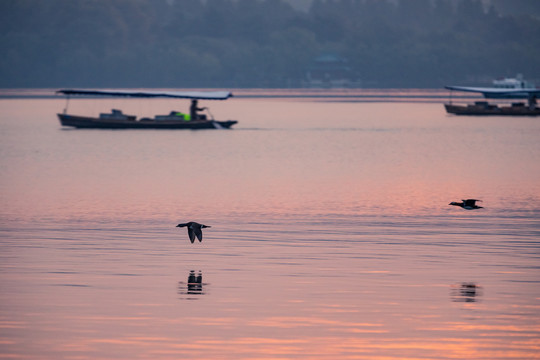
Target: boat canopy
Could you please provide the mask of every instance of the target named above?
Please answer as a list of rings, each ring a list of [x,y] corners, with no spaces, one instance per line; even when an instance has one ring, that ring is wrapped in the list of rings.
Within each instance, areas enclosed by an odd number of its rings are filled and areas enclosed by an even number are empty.
[[[174,98],[210,100],[225,100],[233,96],[231,92],[227,91],[193,91],[189,92],[163,91],[148,91],[126,90],[92,90],[70,89],[57,90],[57,93],[68,95],[108,96],[125,97],[137,97],[146,98],[161,97]]]
[[[512,89],[506,88],[497,88],[475,87],[451,86],[445,86],[446,89],[457,91],[472,92],[478,93],[482,93],[485,98],[528,98],[540,95],[540,89],[532,88],[516,88]]]

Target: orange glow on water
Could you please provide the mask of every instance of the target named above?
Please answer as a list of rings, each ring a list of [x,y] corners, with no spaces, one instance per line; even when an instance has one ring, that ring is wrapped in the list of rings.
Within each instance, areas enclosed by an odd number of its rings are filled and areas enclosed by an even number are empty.
[[[220,117],[240,120],[234,131],[91,131],[61,129],[53,115],[65,104],[59,99],[0,100],[1,189],[0,230],[0,358],[41,359],[514,359],[536,358],[540,347],[538,243],[540,191],[540,124],[536,119],[462,118],[446,116],[442,105],[428,101],[374,103],[333,97],[320,99],[240,98],[208,104]],[[179,221],[197,220],[210,226],[201,243],[190,244],[186,233],[174,227]],[[469,197],[482,198],[484,209],[470,212],[447,204]],[[81,100],[79,111],[99,111],[102,101]],[[145,112],[158,113],[180,105],[158,101]],[[127,99],[121,108],[127,113],[138,113],[141,104]],[[187,280],[195,272],[202,280],[194,285]]]

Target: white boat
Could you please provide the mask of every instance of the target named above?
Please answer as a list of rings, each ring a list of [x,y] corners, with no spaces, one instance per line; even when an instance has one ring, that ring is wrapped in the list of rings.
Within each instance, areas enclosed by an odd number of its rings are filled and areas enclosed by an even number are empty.
[[[494,88],[503,89],[534,89],[535,85],[525,80],[524,79],[522,74],[518,74],[515,78],[505,78],[493,80],[493,84]]]
[[[495,104],[491,104],[486,101],[478,101],[471,105],[458,105],[452,104],[452,101],[445,105],[445,109],[449,113],[457,115],[482,115],[517,116],[540,116],[540,109],[537,105],[537,99],[540,94],[540,89],[523,79],[522,75],[519,74],[516,78],[506,78],[493,81],[493,87],[475,87],[453,86],[445,86],[445,88],[454,91],[458,91],[480,93],[487,99],[527,99],[529,103],[520,102],[512,103],[511,106],[500,106]]]
[[[446,89],[458,91],[482,93],[485,98],[504,99],[526,99],[540,96],[540,89],[534,86],[535,85],[522,79],[524,78],[520,74],[515,78],[506,78],[493,81],[493,87],[477,87],[455,86],[445,86]]]

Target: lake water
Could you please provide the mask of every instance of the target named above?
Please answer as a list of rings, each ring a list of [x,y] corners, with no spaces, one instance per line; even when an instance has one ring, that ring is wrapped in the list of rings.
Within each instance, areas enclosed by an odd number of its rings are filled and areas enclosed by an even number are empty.
[[[440,98],[406,92],[381,92],[367,98],[340,93],[313,97],[283,97],[240,90],[237,97],[223,102],[203,102],[219,120],[239,120],[233,130],[81,130],[61,128],[56,116],[66,105],[62,98],[5,98],[0,100],[0,358],[18,359],[539,359],[540,350],[540,118],[460,117],[446,115]],[[127,113],[146,115],[188,110],[186,101],[81,99],[70,101],[70,113],[95,114],[116,107]],[[174,225],[191,220],[213,226],[204,230],[204,242],[189,243],[186,229]],[[467,198],[483,199],[484,209],[469,211],[447,204]]]

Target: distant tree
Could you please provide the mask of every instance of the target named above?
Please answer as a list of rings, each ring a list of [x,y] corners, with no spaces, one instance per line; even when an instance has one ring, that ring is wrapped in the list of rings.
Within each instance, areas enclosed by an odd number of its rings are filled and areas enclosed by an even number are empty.
[[[540,1],[536,0],[491,0],[493,5],[501,14],[506,15],[524,15],[536,17],[540,17]]]
[[[186,1],[126,0],[1,0],[0,5],[0,87],[103,86],[189,87],[214,86],[287,86],[301,82],[311,61],[323,52],[335,53],[348,60],[348,65],[369,86],[434,86],[522,73],[529,78],[540,78],[540,17],[534,15],[537,1],[515,0],[324,0],[304,1],[304,9],[293,8],[291,0],[193,0]],[[511,13],[508,7],[511,3],[521,10]]]

